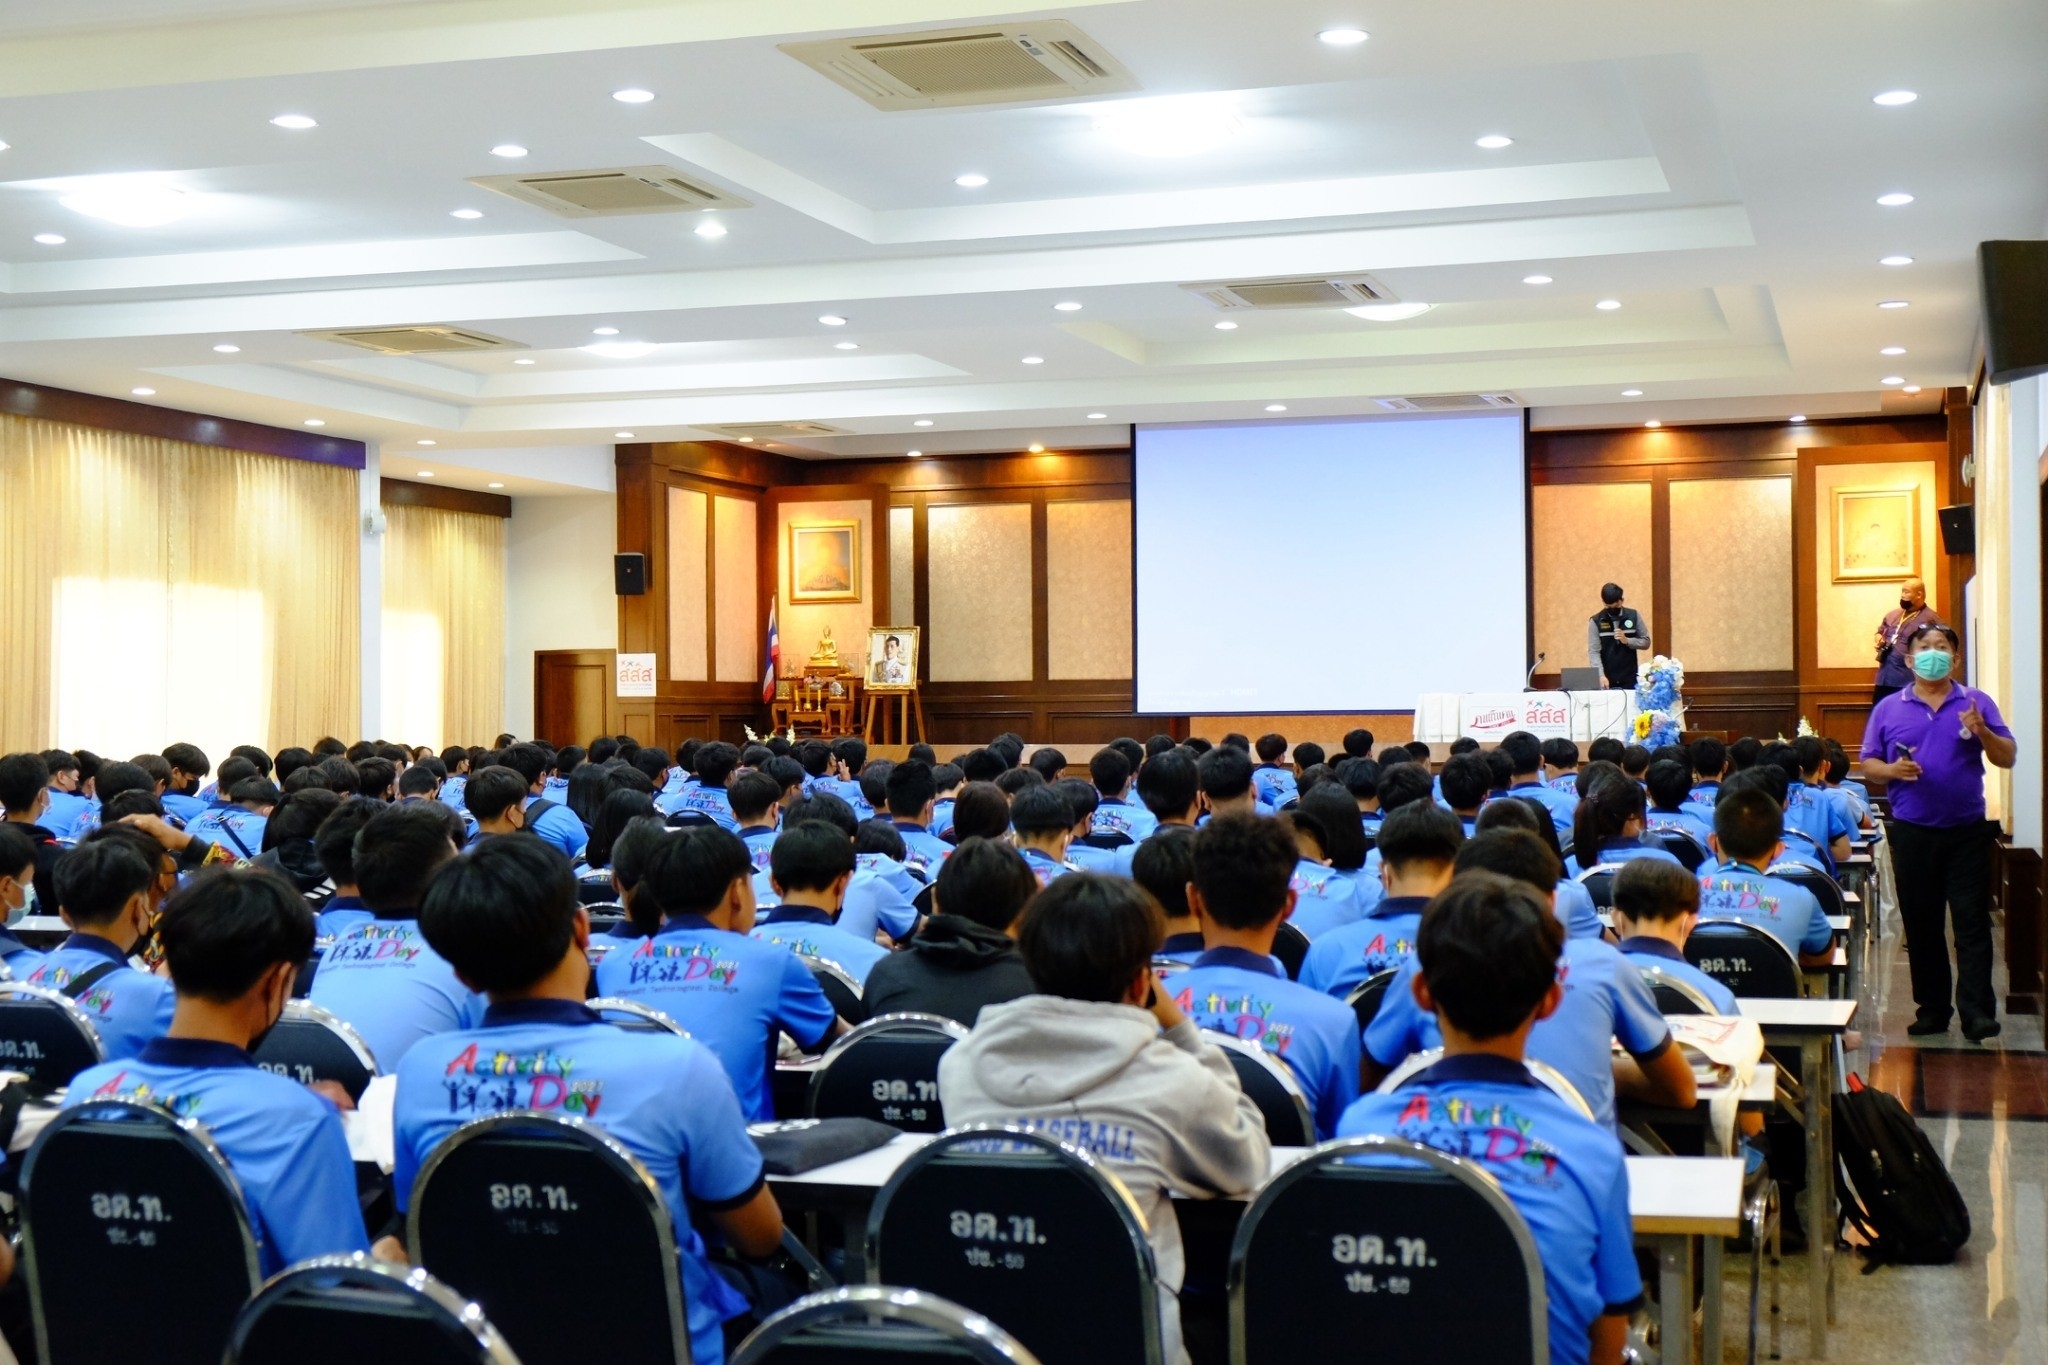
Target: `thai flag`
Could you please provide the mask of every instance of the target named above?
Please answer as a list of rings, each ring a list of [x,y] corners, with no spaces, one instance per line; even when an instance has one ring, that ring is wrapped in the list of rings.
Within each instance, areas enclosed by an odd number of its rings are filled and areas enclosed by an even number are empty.
[[[767,622],[764,677],[762,681],[761,698],[763,704],[773,702],[775,681],[779,665],[779,637],[776,616],[775,600],[771,596],[771,605]]]

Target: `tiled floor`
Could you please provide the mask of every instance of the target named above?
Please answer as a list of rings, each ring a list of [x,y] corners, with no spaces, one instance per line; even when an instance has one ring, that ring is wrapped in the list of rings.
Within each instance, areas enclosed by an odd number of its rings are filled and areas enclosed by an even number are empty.
[[[1847,1251],[1837,1261],[1837,1318],[1832,1334],[1830,1359],[1855,1365],[2041,1365],[2048,1360],[2048,1084],[2048,1058],[2039,1017],[2004,1017],[2004,1035],[1983,1046],[1968,1043],[1959,1034],[1915,1040],[1903,1031],[1913,1015],[1904,953],[1894,927],[1873,955],[1864,1006],[1864,1047],[1848,1061],[1865,1079],[1900,1097],[1940,1149],[1972,1213],[1972,1239],[1955,1264],[1936,1267],[1882,1267],[1866,1275],[1861,1255]],[[1806,1360],[1805,1257],[1790,1257],[1784,1266],[1782,1343],[1786,1360]],[[1749,1265],[1745,1255],[1727,1257],[1725,1362],[1743,1359]]]

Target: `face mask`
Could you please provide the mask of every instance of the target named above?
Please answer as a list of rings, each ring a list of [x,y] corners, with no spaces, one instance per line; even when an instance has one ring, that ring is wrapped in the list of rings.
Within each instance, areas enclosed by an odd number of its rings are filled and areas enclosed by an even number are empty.
[[[1910,612],[1914,610],[1914,606],[1911,600],[1903,597],[1900,601],[1900,607],[1902,611]]]
[[[1917,676],[1926,681],[1940,681],[1949,677],[1953,666],[1952,656],[1947,651],[1927,649],[1913,656],[1912,666]]]

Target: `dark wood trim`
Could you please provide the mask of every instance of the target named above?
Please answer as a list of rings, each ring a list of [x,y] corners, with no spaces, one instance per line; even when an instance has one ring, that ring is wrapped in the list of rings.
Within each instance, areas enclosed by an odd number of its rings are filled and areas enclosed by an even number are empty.
[[[1654,473],[1651,486],[1652,582],[1652,653],[1667,655],[1671,653],[1672,628],[1671,624],[1672,598],[1670,540],[1671,536],[1670,475],[1667,468],[1658,468]]]
[[[50,387],[12,379],[0,379],[0,411],[18,416],[360,470],[366,467],[367,446],[362,442],[315,434],[303,429],[289,429],[167,408],[140,402]]]
[[[965,489],[1015,489],[1067,487],[1089,484],[1131,484],[1135,473],[1130,450],[1111,451],[1020,453],[866,460],[794,462],[802,466],[800,482],[856,481],[885,484],[902,493]]]
[[[379,489],[380,504],[410,506],[469,513],[507,519],[512,515],[512,499],[505,495],[382,477]]]
[[[1545,469],[1724,462],[1752,463],[1758,459],[1785,458],[1792,449],[1896,444],[1946,440],[1947,422],[1939,413],[1895,418],[1854,418],[1810,422],[1796,426],[1783,422],[1740,423],[1667,426],[1654,431],[1637,428],[1531,432],[1528,447],[1531,463]]]
[[[2008,992],[2004,1006],[2010,1015],[2040,1015],[2044,1010],[2042,962],[2048,949],[2043,933],[2043,859],[2040,851],[2012,845],[2007,838],[2000,838],[1993,873],[1995,905],[2004,911],[2005,959],[2008,965]]]
[[[1044,493],[1041,489],[1030,501],[1030,563],[1033,684],[1040,687],[1048,685],[1049,675],[1049,536],[1047,503]]]

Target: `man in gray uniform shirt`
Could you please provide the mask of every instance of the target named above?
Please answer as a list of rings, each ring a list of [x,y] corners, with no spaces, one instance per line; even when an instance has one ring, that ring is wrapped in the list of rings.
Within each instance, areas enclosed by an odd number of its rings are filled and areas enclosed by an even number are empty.
[[[1604,686],[1611,689],[1632,689],[1636,686],[1638,669],[1637,652],[1650,648],[1650,637],[1646,619],[1634,608],[1623,604],[1623,588],[1610,582],[1600,590],[1604,608],[1588,620],[1588,664],[1600,670]]]

